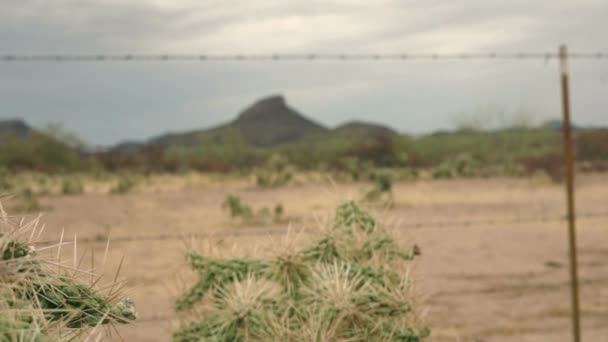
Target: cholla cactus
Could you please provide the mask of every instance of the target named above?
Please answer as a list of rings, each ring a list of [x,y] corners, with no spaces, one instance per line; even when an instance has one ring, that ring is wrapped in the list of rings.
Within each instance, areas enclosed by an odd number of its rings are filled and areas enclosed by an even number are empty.
[[[208,259],[196,252],[190,252],[189,257],[192,268],[199,273],[200,279],[176,304],[176,310],[184,312],[196,307],[199,314],[174,333],[174,341],[267,341],[276,340],[297,342],[302,341],[422,341],[430,332],[420,321],[408,273],[404,271],[407,263],[420,253],[416,246],[408,249],[402,248],[376,220],[353,202],[344,202],[337,209],[334,221],[318,239],[300,248],[287,248],[287,252],[258,260],[245,258],[225,260]]]
[[[38,220],[17,227],[9,221],[0,204],[0,299],[0,341],[40,341],[73,339],[79,336],[87,336],[99,326],[114,323],[129,323],[137,317],[133,303],[129,299],[116,300],[117,294],[104,295],[92,284],[86,284],[78,278],[79,273],[73,269],[68,270],[37,252],[31,239],[24,239],[24,235],[35,236]]]

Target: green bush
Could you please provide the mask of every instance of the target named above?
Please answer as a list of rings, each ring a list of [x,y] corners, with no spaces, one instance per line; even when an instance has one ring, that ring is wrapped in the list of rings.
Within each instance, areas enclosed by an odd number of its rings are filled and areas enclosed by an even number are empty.
[[[0,167],[5,167],[14,170],[38,170],[46,172],[56,172],[84,169],[87,165],[77,152],[65,144],[45,135],[37,133],[31,133],[26,137],[17,137],[10,135],[0,135]]]
[[[7,192],[13,189],[13,185],[9,178],[10,176],[8,169],[5,167],[0,166],[0,194],[4,192]]]
[[[467,154],[464,153],[447,159],[432,170],[432,174],[433,178],[448,178],[471,177],[478,177],[482,175],[481,165],[480,165],[479,161]]]
[[[358,158],[353,156],[339,158],[337,170],[346,173],[350,179],[354,181],[358,181],[371,178],[372,170],[374,166],[372,162],[366,161],[362,161]]]
[[[419,314],[413,303],[411,280],[405,271],[407,263],[420,253],[418,247],[402,248],[375,219],[352,202],[346,202],[338,207],[334,224],[313,242],[298,249],[289,248],[286,253],[263,259],[246,258],[228,259],[213,259],[192,250],[188,255],[191,267],[199,274],[199,280],[176,301],[176,311],[187,312],[197,307],[196,319],[181,326],[173,335],[174,341],[366,341],[422,341],[430,334],[429,330],[420,323]],[[204,301],[206,305],[196,306]]]
[[[113,194],[125,194],[132,190],[137,184],[137,181],[135,177],[131,175],[121,175],[116,184],[111,190],[110,192]]]
[[[84,193],[84,186],[82,182],[78,179],[74,178],[70,178],[68,179],[64,179],[62,183],[61,190],[62,194],[67,195],[76,195]]]
[[[264,166],[255,172],[256,178],[256,184],[260,187],[276,187],[284,185],[292,179],[293,175],[289,168],[289,163],[287,159],[282,156],[274,153],[268,160]]]
[[[274,206],[272,210],[267,207],[263,207],[254,212],[252,208],[244,203],[239,196],[231,194],[227,195],[227,196],[222,204],[222,209],[227,211],[232,219],[239,219],[243,222],[249,224],[258,224],[265,225],[274,223],[284,222],[284,207],[280,203]]]
[[[38,212],[44,209],[42,205],[39,201],[37,196],[34,192],[30,187],[26,187],[16,195],[14,199],[14,203],[11,208],[15,211],[22,213],[29,213]]]
[[[381,172],[383,173],[374,174],[373,179],[374,177],[374,183],[373,188],[366,193],[364,197],[366,201],[376,201],[380,199],[383,195],[387,195],[392,198],[393,179],[391,175],[385,172]]]
[[[223,209],[228,211],[232,219],[233,218],[241,218],[246,220],[251,218],[253,216],[253,212],[249,206],[243,204],[239,196],[234,195],[230,193],[226,198],[222,205]]]
[[[283,217],[284,213],[284,208],[282,204],[277,204],[274,208],[274,214],[277,219],[279,219]]]

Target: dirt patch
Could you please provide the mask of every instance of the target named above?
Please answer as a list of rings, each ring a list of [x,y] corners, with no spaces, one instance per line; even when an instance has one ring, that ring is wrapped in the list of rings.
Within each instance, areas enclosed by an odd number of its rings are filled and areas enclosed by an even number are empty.
[[[524,179],[424,181],[396,184],[395,189],[395,207],[378,211],[382,217],[398,227],[420,223],[416,228],[400,229],[401,238],[422,248],[423,255],[413,266],[419,289],[425,296],[428,309],[427,319],[432,328],[432,341],[569,341],[569,293],[566,225],[561,219],[564,215],[564,189],[547,182]],[[115,196],[98,193],[43,198],[41,202],[54,208],[44,216],[47,238],[56,240],[63,228],[67,237],[77,236],[88,241],[79,245],[81,252],[93,250],[96,256],[104,255],[105,237],[115,238],[105,269],[115,270],[123,254],[126,258],[122,271],[132,289],[131,296],[137,304],[141,319],[135,326],[119,328],[124,341],[169,341],[174,323],[173,298],[193,281],[185,264],[184,250],[193,242],[188,236],[197,234],[197,243],[213,244],[220,248],[248,248],[270,240],[287,229],[283,226],[250,227],[235,225],[220,207],[227,193],[237,193],[255,208],[283,203],[286,215],[300,219],[297,225],[316,224],[341,198],[359,198],[368,186],[364,184],[344,184],[310,183],[265,190],[256,189],[246,182],[235,181],[178,179],[164,177],[150,180],[131,193]],[[582,215],[578,227],[583,325],[586,337],[596,341],[608,340],[608,330],[605,326],[608,310],[607,216],[602,215]],[[580,180],[577,196],[579,213],[601,212],[608,201],[608,177],[595,175]],[[424,226],[424,222],[446,222],[440,226]],[[525,220],[539,217],[554,218],[550,220]],[[206,241],[201,236],[217,236]],[[458,224],[462,219],[473,223]],[[163,234],[166,238],[161,240],[154,239]],[[135,236],[143,238],[121,239]],[[119,340],[115,332],[112,339]]]

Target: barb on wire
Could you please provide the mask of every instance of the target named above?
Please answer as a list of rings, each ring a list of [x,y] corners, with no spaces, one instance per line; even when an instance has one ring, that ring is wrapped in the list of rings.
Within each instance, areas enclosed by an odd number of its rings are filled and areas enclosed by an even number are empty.
[[[559,59],[559,54],[552,52],[489,52],[485,53],[466,52],[462,53],[318,53],[270,54],[36,54],[32,55],[22,54],[0,54],[0,61],[5,62],[136,62],[189,61],[193,62],[200,61],[263,61],[267,62],[278,61],[389,61],[416,60],[461,60],[484,59],[497,60],[495,59],[512,60],[539,59],[544,60]],[[608,52],[593,52],[569,53],[568,58],[594,60],[608,59]]]

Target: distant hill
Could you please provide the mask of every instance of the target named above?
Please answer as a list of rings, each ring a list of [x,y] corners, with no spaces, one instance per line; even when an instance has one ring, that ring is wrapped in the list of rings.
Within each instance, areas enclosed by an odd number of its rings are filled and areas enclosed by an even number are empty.
[[[296,141],[306,137],[326,133],[328,129],[304,116],[288,106],[282,96],[273,96],[261,100],[255,103],[251,106],[240,113],[238,117],[230,126],[239,130],[243,136],[246,142],[254,146],[261,147],[266,147],[273,146],[284,143]]]
[[[193,145],[205,140],[210,140],[220,144],[236,131],[247,145],[258,147],[270,147],[299,140],[303,138],[326,133],[328,129],[304,116],[289,106],[282,96],[274,95],[260,100],[243,110],[236,119],[228,123],[214,128],[197,130],[187,132],[166,134],[150,139],[147,143],[128,142],[122,143],[112,148],[110,151],[130,153],[135,152],[144,147],[150,145],[165,147],[176,145]]]
[[[0,120],[0,135],[5,135],[9,134],[21,138],[26,137],[29,133],[33,131],[31,127],[26,124],[23,120],[15,119],[10,119],[8,120]]]
[[[551,129],[556,130],[561,130],[562,128],[562,120],[560,119],[552,119],[554,120],[549,120],[544,122],[541,126],[543,128]],[[583,128],[573,123],[571,123],[571,126],[572,130],[579,130]]]
[[[388,127],[378,124],[359,121],[351,121],[337,127],[331,131],[332,136],[334,134],[342,136],[360,137],[364,137],[373,138],[385,136],[397,136],[398,132]]]
[[[375,138],[387,136],[395,136],[399,134],[390,128],[377,124],[359,121],[352,121],[339,126],[334,129],[329,129],[303,115],[288,105],[283,97],[279,95],[273,95],[260,100],[245,109],[231,122],[209,129],[203,129],[186,132],[165,134],[151,139],[144,143],[132,142],[125,142],[115,146],[109,151],[125,153],[133,153],[151,145],[163,147],[176,146],[187,146],[197,144],[204,140],[220,144],[234,137],[235,132],[246,144],[255,147],[264,148],[293,143],[317,141],[325,141],[329,139],[342,139]]]

